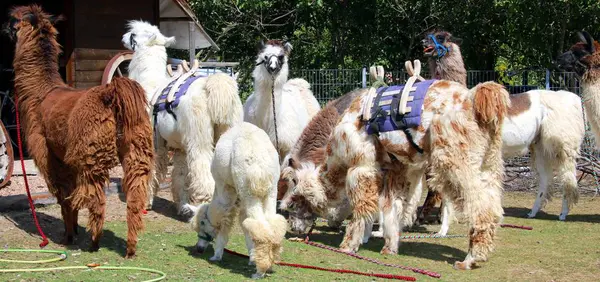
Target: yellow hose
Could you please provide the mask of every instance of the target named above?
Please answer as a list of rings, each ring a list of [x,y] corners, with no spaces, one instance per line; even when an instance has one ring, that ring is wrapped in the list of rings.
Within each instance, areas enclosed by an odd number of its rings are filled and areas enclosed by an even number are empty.
[[[166,278],[166,274],[161,271],[148,268],[132,267],[99,266],[92,265],[88,266],[70,266],[46,268],[20,269],[0,269],[0,273],[32,272],[39,272],[63,270],[79,269],[104,270],[132,270],[148,272],[157,274],[162,276],[150,280],[146,280],[143,282],[153,282],[162,280]],[[0,250],[0,252],[26,252],[49,253],[59,254],[60,256],[57,258],[42,260],[33,261],[0,259],[0,262],[22,263],[37,264],[41,264],[65,260],[67,257],[66,251],[50,250],[41,250],[19,249],[3,249],[5,250]]]

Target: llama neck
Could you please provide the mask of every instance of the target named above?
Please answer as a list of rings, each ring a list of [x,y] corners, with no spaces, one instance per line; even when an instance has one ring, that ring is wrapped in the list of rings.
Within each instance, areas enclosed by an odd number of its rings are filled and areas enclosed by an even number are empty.
[[[288,72],[287,65],[284,65],[277,76],[273,77],[266,71],[262,65],[256,67],[253,73],[255,86],[255,93],[258,103],[258,109],[257,116],[261,116],[270,119],[273,115],[273,95],[275,98],[275,107],[276,111],[279,111],[281,104],[282,92],[284,84],[287,82]]]
[[[140,83],[145,90],[148,100],[152,99],[152,97],[157,88],[161,86],[168,78],[168,74],[166,69],[167,61],[167,57],[166,48],[163,46],[153,46],[137,50],[134,54],[129,66],[129,78],[130,78]]]
[[[428,61],[429,66],[430,76],[435,79],[440,79],[454,81],[460,83],[465,86],[467,86],[466,82],[467,80],[467,75],[460,49],[456,44],[452,44],[449,50],[445,56],[439,59],[438,58],[430,57]]]
[[[592,76],[587,76],[589,77],[585,77],[580,81],[582,81],[581,86],[583,99],[582,99],[585,107],[588,112],[593,113],[597,112],[600,110],[600,76],[597,76],[599,79],[588,79]],[[598,74],[600,75],[600,70]]]
[[[60,51],[59,45],[56,41],[55,35],[41,33],[39,29],[35,29],[24,39],[17,42],[15,55],[13,63],[15,75],[14,83],[18,96],[19,102],[24,106],[32,106],[27,104],[31,102],[38,104],[42,101],[49,91],[56,87],[66,87],[58,71],[58,55]]]

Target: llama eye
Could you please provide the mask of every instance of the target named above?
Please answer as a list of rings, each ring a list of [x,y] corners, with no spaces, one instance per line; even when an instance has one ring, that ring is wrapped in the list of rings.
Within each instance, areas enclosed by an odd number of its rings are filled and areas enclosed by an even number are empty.
[[[298,180],[294,179],[292,179],[292,181],[295,187],[298,183]]]
[[[279,55],[281,56],[278,56],[279,61],[283,61],[284,59],[284,55]]]

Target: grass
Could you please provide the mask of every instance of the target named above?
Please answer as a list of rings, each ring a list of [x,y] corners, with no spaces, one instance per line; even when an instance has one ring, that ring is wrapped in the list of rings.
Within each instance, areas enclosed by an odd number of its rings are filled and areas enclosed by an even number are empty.
[[[341,268],[369,272],[396,274],[415,277],[420,281],[597,281],[600,274],[600,215],[600,206],[597,198],[583,197],[564,223],[557,220],[561,202],[557,198],[544,209],[551,214],[540,213],[538,219],[523,219],[534,199],[530,193],[506,193],[504,199],[505,223],[533,226],[533,231],[503,228],[498,231],[497,248],[488,262],[473,271],[459,271],[451,269],[453,262],[464,258],[468,246],[466,238],[406,240],[401,243],[399,256],[381,256],[379,252],[384,242],[380,239],[374,238],[359,250],[359,254],[386,262],[421,268],[440,273],[443,278],[437,279],[404,270],[385,267],[300,243],[285,241],[282,261],[332,268]],[[248,281],[255,268],[247,265],[247,260],[225,254],[222,262],[214,263],[207,261],[213,252],[211,247],[203,254],[197,254],[194,249],[197,238],[188,225],[166,211],[173,207],[169,205],[157,212],[150,212],[146,217],[146,228],[139,240],[137,258],[130,260],[124,259],[126,226],[121,216],[123,203],[113,196],[109,209],[100,251],[95,253],[85,251],[89,244],[89,237],[81,227],[77,245],[67,247],[69,257],[66,261],[41,265],[21,265],[0,262],[0,269],[31,267],[52,267],[82,265],[93,263],[114,266],[134,266],[152,268],[167,272],[167,281]],[[140,281],[152,278],[153,274],[131,271],[89,271],[72,270],[59,272],[0,274],[1,281]],[[27,211],[6,213],[0,219],[0,245],[6,248],[36,248],[40,241]],[[384,281],[368,277],[276,266],[268,281]],[[52,243],[46,249],[66,249],[58,243],[63,232],[59,209],[57,205],[38,209],[41,222]],[[311,240],[337,247],[343,236],[321,226]],[[227,248],[247,254],[241,231],[237,226]],[[48,258],[53,255],[21,254],[0,254],[0,258],[29,259]],[[451,226],[450,234],[466,234],[466,226],[456,223]],[[438,225],[419,227],[419,233],[437,231]],[[86,224],[83,212],[79,224]]]

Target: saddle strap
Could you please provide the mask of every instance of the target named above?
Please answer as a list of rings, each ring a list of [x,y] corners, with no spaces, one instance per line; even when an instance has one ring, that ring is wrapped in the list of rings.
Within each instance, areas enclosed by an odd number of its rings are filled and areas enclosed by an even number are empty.
[[[179,77],[169,92],[166,99],[166,103],[168,104],[173,102],[175,98],[175,94],[182,83],[184,83],[186,79],[187,79],[193,75],[198,68],[198,66],[197,62],[195,62],[192,68],[187,72]]]
[[[162,93],[163,90],[173,81],[180,78],[183,74],[180,70],[181,66],[178,66],[177,72],[173,73],[176,75],[169,79],[159,87],[156,89],[149,104],[150,109],[151,108],[155,106],[153,105],[156,105],[158,99]]]

